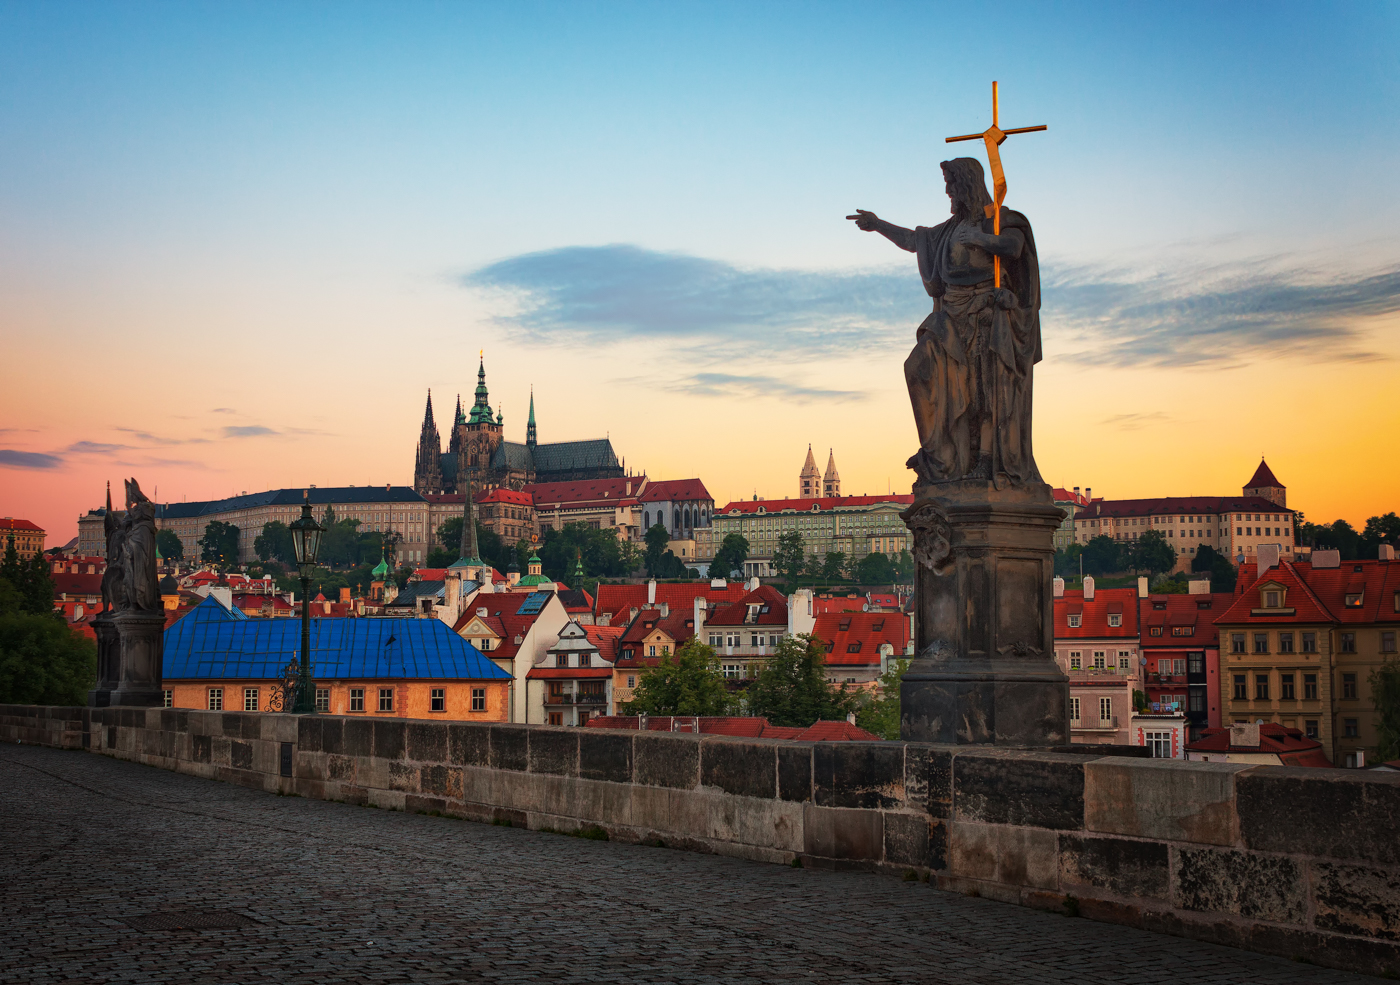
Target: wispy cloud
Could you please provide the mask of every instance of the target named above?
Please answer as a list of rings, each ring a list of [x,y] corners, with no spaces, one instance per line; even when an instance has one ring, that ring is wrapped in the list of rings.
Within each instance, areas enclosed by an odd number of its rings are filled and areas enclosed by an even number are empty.
[[[1126,413],[1111,416],[1102,420],[1100,423],[1123,430],[1137,430],[1149,425],[1168,422],[1172,419],[1170,415],[1160,411],[1147,413]]]
[[[276,435],[280,433],[273,429],[258,425],[247,425],[243,426],[226,426],[222,428],[223,436],[227,438],[238,438]]]
[[[870,271],[746,269],[718,260],[653,251],[630,245],[564,248],[505,259],[463,276],[461,284],[503,302],[498,324],[531,339],[586,343],[641,339],[666,340],[701,356],[716,342],[730,347],[723,355],[781,354],[787,359],[822,359],[840,353],[903,348],[930,307],[913,266]],[[1400,311],[1400,269],[1340,277],[1275,258],[1219,267],[1150,273],[1085,267],[1043,267],[1043,321],[1048,356],[1087,365],[1221,368],[1264,359],[1299,358],[1337,362],[1386,358],[1370,343],[1371,319]]]
[[[37,433],[39,429],[33,428],[0,427],[0,434],[29,433]]]
[[[233,408],[221,407],[213,408],[210,413],[227,414],[233,414],[237,412]]]
[[[197,444],[208,443],[210,439],[197,437],[193,438],[174,438],[159,436],[143,430],[123,427],[114,427],[113,430],[130,435],[134,438],[148,444],[163,445]]]
[[[10,449],[0,449],[0,466],[15,468],[43,470],[57,468],[63,466],[63,461],[61,457],[51,454]]]
[[[66,451],[70,453],[81,454],[109,454],[129,449],[133,446],[121,444],[92,442],[88,441],[79,441],[69,446]]]
[[[863,392],[807,387],[773,377],[757,375],[737,375],[703,372],[687,376],[671,387],[677,391],[706,396],[739,397],[750,399],[779,397],[796,403],[857,401],[866,399],[868,395]]]

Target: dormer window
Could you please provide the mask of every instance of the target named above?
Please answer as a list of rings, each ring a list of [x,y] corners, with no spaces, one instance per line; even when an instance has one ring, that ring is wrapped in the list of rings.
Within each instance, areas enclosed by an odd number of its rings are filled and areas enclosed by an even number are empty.
[[[884,628],[884,620],[883,619],[873,622],[870,629],[874,632],[882,632]]]
[[[1108,625],[1111,627],[1121,627],[1122,623],[1122,618],[1121,614],[1110,614],[1108,617]]]
[[[1163,626],[1152,626],[1150,629],[1150,635],[1156,637],[1161,636],[1163,632]]]
[[[1164,601],[1153,601],[1153,610],[1164,611],[1167,607],[1167,603]]]
[[[849,618],[841,619],[838,625],[838,632],[846,632],[850,630],[851,621]]]
[[[1344,603],[1347,608],[1357,608],[1361,607],[1363,599],[1363,593],[1350,593],[1346,594]]]
[[[1068,617],[1068,626],[1071,628],[1079,628],[1081,624],[1081,615],[1077,614],[1070,614]]]
[[[1276,590],[1264,591],[1264,606],[1267,608],[1279,608],[1280,593]]]
[[[1198,610],[1207,610],[1211,608],[1211,602],[1208,600],[1201,600],[1197,602],[1197,606]]]
[[[856,641],[848,644],[847,651],[849,653],[859,653],[862,646],[862,641]]]

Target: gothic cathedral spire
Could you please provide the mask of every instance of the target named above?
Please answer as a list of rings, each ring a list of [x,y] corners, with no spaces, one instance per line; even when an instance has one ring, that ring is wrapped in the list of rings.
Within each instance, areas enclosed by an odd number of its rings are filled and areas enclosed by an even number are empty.
[[[834,450],[829,449],[829,459],[822,483],[823,489],[822,496],[828,498],[840,496],[840,478],[834,460]]]
[[[820,496],[820,473],[817,467],[810,444],[809,446],[806,459],[799,478],[799,498],[812,498]]]
[[[537,444],[537,431],[533,395],[533,387],[531,387],[529,413],[526,434],[526,445],[533,450]]]
[[[441,451],[440,437],[435,424],[430,391],[429,389],[415,462],[414,488],[419,494],[442,492]]]

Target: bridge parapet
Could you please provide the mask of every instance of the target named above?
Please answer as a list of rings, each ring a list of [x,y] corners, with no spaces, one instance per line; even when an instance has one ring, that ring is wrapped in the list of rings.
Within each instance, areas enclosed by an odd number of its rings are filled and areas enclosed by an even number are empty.
[[[1200,763],[898,742],[805,743],[686,734],[393,719],[128,708],[0,707],[0,740],[73,748],[280,793],[560,831],[604,830],[610,838],[782,863],[881,871],[930,879],[942,888],[1364,972],[1400,976],[1400,773]]]

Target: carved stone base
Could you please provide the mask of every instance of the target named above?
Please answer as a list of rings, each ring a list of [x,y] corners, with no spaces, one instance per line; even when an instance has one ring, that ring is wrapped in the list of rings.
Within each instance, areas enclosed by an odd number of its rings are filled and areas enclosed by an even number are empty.
[[[1062,745],[1068,742],[1068,680],[1053,661],[1053,535],[1063,517],[1045,484],[1000,488],[982,479],[915,487],[916,502],[902,515],[913,533],[915,559],[915,657],[901,685],[901,734],[904,739],[935,742],[1024,746]]]
[[[92,707],[104,707],[111,704],[111,694],[120,685],[120,650],[119,635],[111,612],[105,610],[94,617],[92,624],[97,640],[98,657],[97,686],[88,691],[88,705]]]
[[[164,614],[160,609],[148,612],[136,611],[119,612],[113,619],[119,637],[120,659],[120,678],[117,688],[110,693],[110,705],[158,706],[164,703],[162,679]]]

